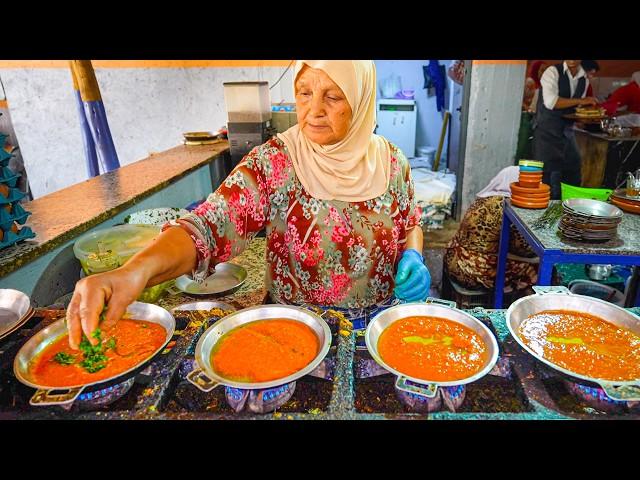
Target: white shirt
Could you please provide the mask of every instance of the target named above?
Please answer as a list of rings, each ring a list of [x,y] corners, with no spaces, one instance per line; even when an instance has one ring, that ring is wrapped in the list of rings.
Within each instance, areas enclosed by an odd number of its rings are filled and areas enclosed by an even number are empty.
[[[554,66],[550,66],[544,72],[540,80],[544,104],[547,109],[552,110],[555,106],[559,97],[559,74],[557,70]],[[585,77],[585,87],[583,92],[581,98],[585,98],[589,85],[589,81],[583,68],[580,65],[575,77],[573,77],[565,61],[563,63],[563,71],[568,75],[571,95],[572,98],[577,86],[578,82],[581,77]]]

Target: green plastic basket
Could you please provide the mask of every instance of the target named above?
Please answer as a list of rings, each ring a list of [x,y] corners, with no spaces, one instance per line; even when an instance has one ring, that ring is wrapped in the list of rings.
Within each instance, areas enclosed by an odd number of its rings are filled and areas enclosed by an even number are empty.
[[[604,189],[592,188],[578,187],[562,183],[561,184],[561,197],[563,201],[568,199],[577,198],[581,198],[597,200],[606,202],[613,191],[610,189]]]

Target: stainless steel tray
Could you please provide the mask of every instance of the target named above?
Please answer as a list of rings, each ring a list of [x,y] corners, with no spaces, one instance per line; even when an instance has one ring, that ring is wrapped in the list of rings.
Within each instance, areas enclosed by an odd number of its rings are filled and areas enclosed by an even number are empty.
[[[627,329],[640,336],[640,318],[628,311],[613,304],[597,298],[574,294],[561,287],[534,287],[536,294],[521,298],[512,304],[506,312],[506,323],[511,335],[521,347],[539,361],[569,377],[599,385],[611,399],[622,401],[640,401],[640,378],[629,381],[614,381],[594,378],[571,371],[552,362],[526,344],[520,336],[519,329],[521,323],[531,315],[547,310],[573,310],[597,316],[616,326]]]
[[[33,375],[30,369],[31,362],[44,350],[61,337],[68,334],[65,319],[61,319],[41,330],[28,340],[20,349],[14,360],[13,369],[16,379],[22,383],[37,390],[31,399],[29,404],[37,406],[62,405],[72,403],[81,393],[85,388],[113,381],[119,379],[123,381],[153,359],[157,354],[163,350],[172,337],[175,330],[175,319],[168,311],[156,305],[139,302],[135,302],[129,305],[126,312],[134,319],[148,321],[161,325],[166,331],[165,341],[153,353],[128,370],[109,377],[88,383],[59,387],[39,384]]]
[[[204,332],[197,343],[195,356],[198,367],[187,375],[187,380],[202,391],[208,392],[221,385],[245,389],[259,389],[275,387],[287,384],[314,371],[322,361],[329,351],[331,343],[331,332],[326,322],[319,316],[305,308],[289,305],[273,304],[275,305],[262,305],[243,309],[223,318]],[[217,342],[228,332],[239,326],[260,320],[277,319],[282,318],[300,322],[311,328],[317,336],[319,349],[315,358],[306,366],[298,371],[286,377],[265,382],[249,383],[230,380],[217,374],[213,368],[211,361],[211,354]]]
[[[497,341],[491,331],[480,321],[471,315],[454,307],[456,303],[437,299],[427,299],[427,302],[417,302],[402,304],[389,308],[377,314],[368,325],[365,334],[365,341],[369,352],[375,361],[386,370],[397,376],[396,386],[401,390],[430,398],[435,397],[438,387],[462,385],[473,382],[488,374],[497,362],[499,351]],[[378,340],[383,331],[392,324],[397,321],[410,316],[440,317],[460,324],[471,329],[481,337],[487,347],[487,357],[483,368],[473,375],[466,378],[452,381],[436,381],[408,376],[388,365],[380,356],[378,350]],[[408,379],[413,385],[407,384]]]
[[[595,200],[578,198],[569,199],[562,202],[564,208],[574,215],[581,216],[594,217],[615,219],[622,218],[623,214],[622,210],[613,205],[603,202]]]

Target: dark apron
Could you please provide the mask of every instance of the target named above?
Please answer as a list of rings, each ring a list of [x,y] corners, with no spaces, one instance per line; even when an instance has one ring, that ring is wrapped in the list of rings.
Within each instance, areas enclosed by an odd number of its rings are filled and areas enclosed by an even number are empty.
[[[544,162],[543,182],[551,186],[551,199],[557,200],[561,198],[561,182],[577,186],[581,185],[581,159],[578,149],[573,128],[573,121],[564,118],[564,115],[576,112],[574,108],[558,110],[549,110],[544,105],[543,92],[541,89],[538,99],[534,124],[533,143],[533,156],[536,160]],[[573,97],[571,97],[568,83],[568,79],[559,66],[560,77],[559,94],[561,98],[581,98],[586,82],[581,78],[575,91]]]

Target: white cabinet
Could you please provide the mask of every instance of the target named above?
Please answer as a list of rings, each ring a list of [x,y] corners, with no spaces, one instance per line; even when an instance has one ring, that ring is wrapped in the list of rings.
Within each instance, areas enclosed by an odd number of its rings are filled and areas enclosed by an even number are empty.
[[[382,136],[399,147],[408,159],[415,156],[416,129],[417,117],[417,106],[415,100],[387,99],[380,99],[377,103],[377,128],[376,133]]]

